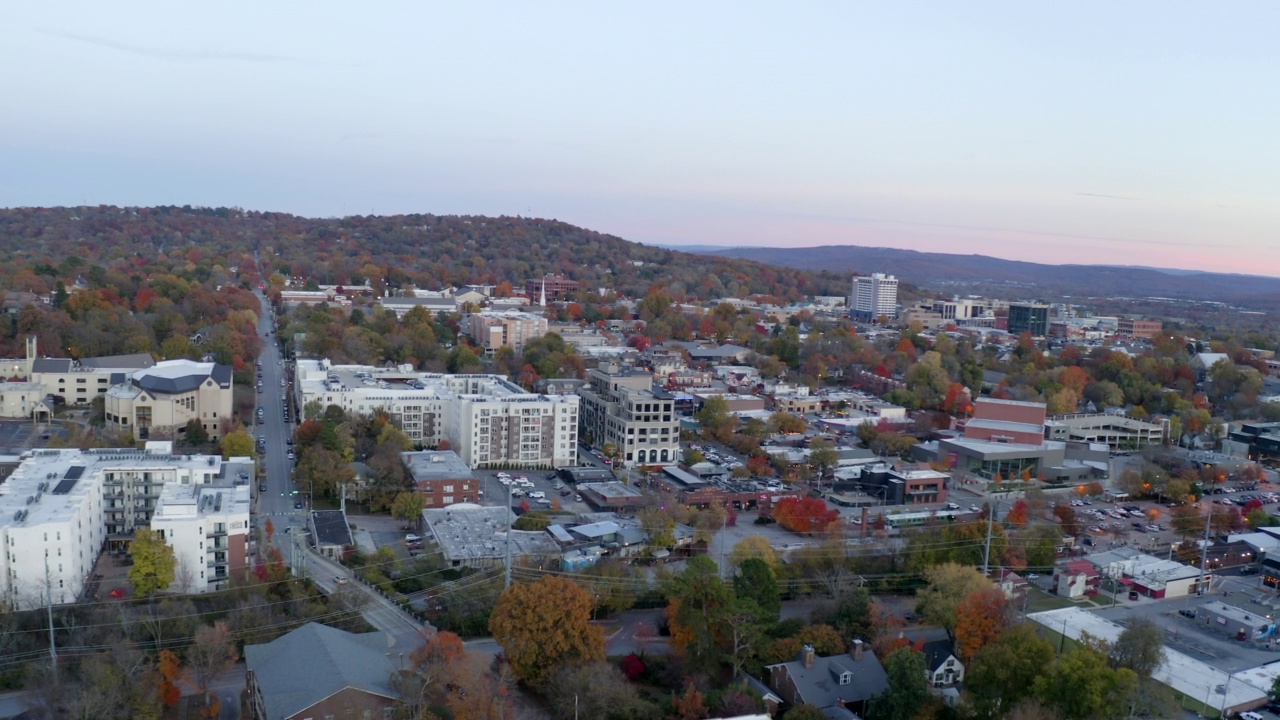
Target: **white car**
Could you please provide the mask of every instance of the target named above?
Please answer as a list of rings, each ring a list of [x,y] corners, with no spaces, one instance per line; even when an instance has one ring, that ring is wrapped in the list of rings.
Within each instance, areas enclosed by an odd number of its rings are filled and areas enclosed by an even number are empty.
[[[536,499],[545,499],[545,492],[541,491],[533,491],[528,493],[528,497]]]
[[[498,472],[496,475],[497,478],[502,479],[511,479],[511,474],[504,472]]]

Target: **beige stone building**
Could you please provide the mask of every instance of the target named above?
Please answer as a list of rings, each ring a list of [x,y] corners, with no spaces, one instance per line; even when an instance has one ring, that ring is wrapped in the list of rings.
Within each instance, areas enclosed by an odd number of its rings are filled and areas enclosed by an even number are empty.
[[[180,360],[160,362],[151,368],[130,373],[123,382],[112,386],[106,393],[105,410],[106,425],[110,429],[131,434],[140,439],[148,438],[154,430],[164,429],[172,431],[175,437],[181,436],[190,420],[198,420],[211,439],[220,438],[222,421],[232,418],[232,368],[228,365]]]

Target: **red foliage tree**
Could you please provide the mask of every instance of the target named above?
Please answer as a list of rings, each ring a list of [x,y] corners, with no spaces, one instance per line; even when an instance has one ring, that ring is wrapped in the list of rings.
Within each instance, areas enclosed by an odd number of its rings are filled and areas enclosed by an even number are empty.
[[[1019,526],[1025,526],[1028,521],[1029,509],[1027,504],[1023,499],[1018,499],[1011,507],[1005,519],[1008,523]]]
[[[635,682],[646,672],[647,666],[641,658],[634,654],[629,654],[623,658],[620,664],[620,668],[623,673],[630,681]]]
[[[828,507],[825,501],[820,498],[809,497],[797,498],[788,497],[781,500],[773,508],[772,515],[779,525],[794,532],[805,534],[824,531],[839,519],[838,511]]]

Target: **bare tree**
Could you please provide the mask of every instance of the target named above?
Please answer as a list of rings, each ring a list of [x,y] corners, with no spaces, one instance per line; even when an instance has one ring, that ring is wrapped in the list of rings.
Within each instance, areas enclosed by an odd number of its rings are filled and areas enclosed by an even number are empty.
[[[206,705],[210,704],[212,683],[218,675],[230,669],[239,658],[234,637],[225,621],[219,621],[211,626],[202,626],[196,631],[194,644],[188,651],[186,660],[197,686],[204,696]]]
[[[180,594],[190,594],[195,584],[195,572],[186,558],[179,558],[177,564],[175,575],[175,583]]]

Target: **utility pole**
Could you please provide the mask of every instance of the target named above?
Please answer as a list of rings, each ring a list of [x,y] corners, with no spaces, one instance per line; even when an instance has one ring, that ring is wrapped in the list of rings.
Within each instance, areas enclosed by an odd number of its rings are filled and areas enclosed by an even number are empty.
[[[1206,520],[1204,537],[1202,543],[1202,553],[1200,567],[1200,575],[1198,580],[1199,594],[1204,595],[1207,591],[1205,584],[1206,576],[1207,554],[1207,549],[1209,545],[1209,541],[1213,508],[1212,504],[1208,504],[1208,512],[1206,516]]]
[[[993,526],[998,509],[998,501],[993,499],[991,502],[991,510],[987,522],[987,531],[984,549],[983,562],[983,573],[984,577],[989,576],[989,565]]]
[[[55,630],[52,613],[52,600],[51,583],[48,560],[46,558],[45,565],[46,575],[47,617],[49,633],[51,666],[53,674],[55,686],[58,684],[58,660],[57,655]]]
[[[513,522],[511,505],[513,501],[513,489],[514,482],[507,482],[508,492],[507,515],[508,526],[506,530],[504,589],[509,589],[512,582],[511,536],[513,529]]]

